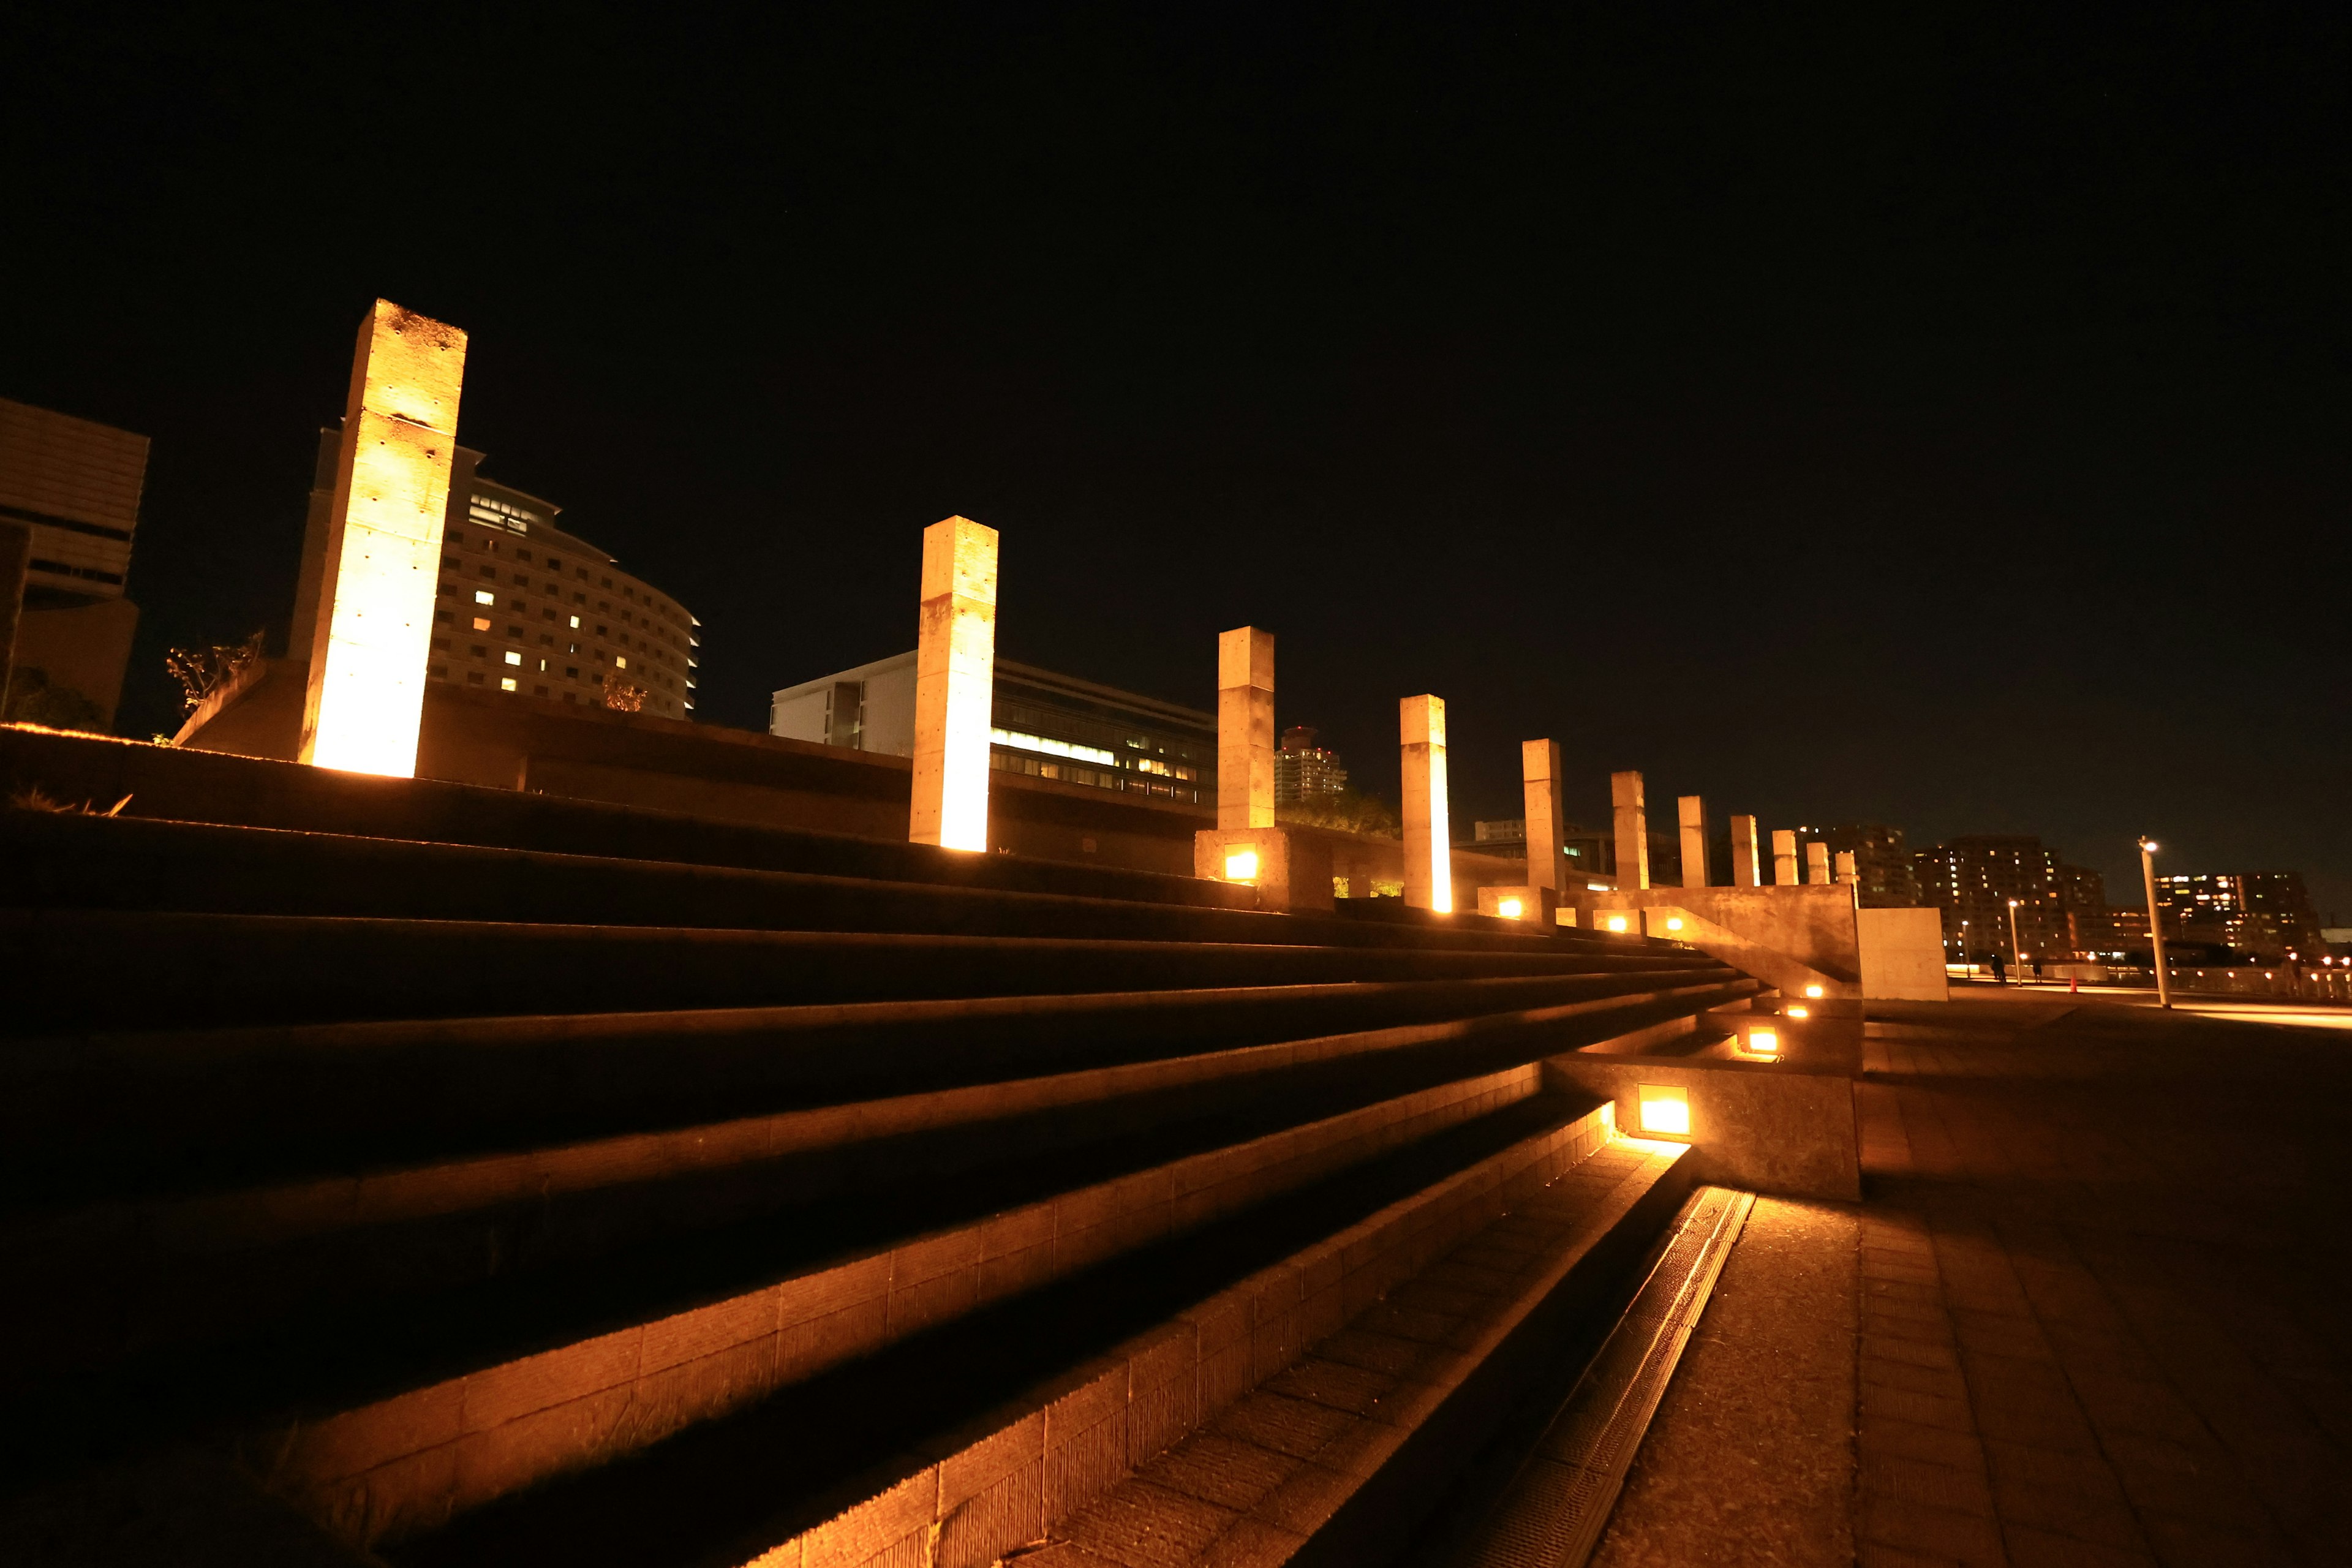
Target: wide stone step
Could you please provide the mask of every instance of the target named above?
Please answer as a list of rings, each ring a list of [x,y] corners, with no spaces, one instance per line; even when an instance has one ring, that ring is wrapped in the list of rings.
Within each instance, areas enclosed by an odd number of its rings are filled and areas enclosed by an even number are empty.
[[[124,800],[123,817],[361,835],[374,838],[486,847],[1222,908],[1255,909],[1255,889],[1181,876],[1006,854],[976,855],[920,845],[779,826],[756,826],[549,795],[420,779],[385,779],[219,753],[192,752],[16,727],[0,727],[0,779],[12,791],[37,787],[52,799],[104,808]]]
[[[1398,945],[1495,952],[1562,946],[1613,952],[1606,938],[1571,930],[1534,933],[1517,923],[1463,915],[1442,926],[1336,917],[1300,917],[1152,901],[478,847],[63,813],[0,811],[0,862],[10,866],[10,900],[21,908],[97,909],[715,928],[1087,937],[1131,941]]]
[[[736,1144],[709,1129],[762,1121],[764,1147],[799,1146],[792,1127],[841,1127],[872,1138],[1019,1110],[1002,1087],[1013,1079],[1045,1079],[1079,1096],[1189,1070],[1181,1058],[1307,1059],[1323,1037],[1456,1021],[1746,983],[1705,962],[1685,968],[1587,974],[639,1013],[353,1023],[20,1040],[0,1054],[0,1212],[116,1197],[198,1193],[308,1174],[352,1174],[415,1162],[509,1157],[513,1152],[635,1137],[650,1149]],[[852,1123],[833,1108],[870,1101]]]
[[[1370,1566],[1391,1562],[1460,1465],[1512,1408],[1527,1375],[1551,1356],[1570,1323],[1599,1313],[1689,1190],[1684,1147],[1620,1138],[1486,1225],[1187,1436],[1083,1507],[1045,1519],[1045,1546],[1023,1557],[1026,1568],[1154,1568],[1226,1562]],[[838,1561],[879,1568],[887,1556],[850,1550]]]
[[[452,1526],[427,1534],[421,1513],[371,1538],[395,1563],[507,1563],[530,1553],[597,1563],[779,1561],[898,1561],[889,1551],[934,1551],[908,1560],[986,1564],[1111,1488],[1129,1468],[1182,1437],[1507,1205],[1507,1194],[1538,1186],[1607,1141],[1608,1108],[1542,1095],[1516,1101],[1392,1154],[1085,1272],[652,1446],[632,1458],[472,1509],[462,1492],[453,1500]]]
[[[775,1226],[788,1215],[799,1247],[854,1245],[858,1225],[880,1232],[1016,1200],[1089,1171],[1113,1180],[1155,1160],[1194,1154],[1511,1068],[1707,1005],[1727,988],[1704,984],[1421,1026],[1216,1051],[1109,1068],[398,1168],[350,1169],[265,1187],[121,1200],[20,1214],[0,1225],[0,1247],[45,1289],[0,1303],[0,1321],[47,1347],[43,1376],[126,1360],[136,1371],[173,1347],[213,1339],[273,1342],[279,1322],[320,1309],[375,1312],[468,1289],[507,1289],[531,1277],[575,1272],[618,1254],[667,1250],[736,1258],[749,1272],[775,1253]],[[668,1272],[641,1258],[635,1274],[649,1282]]]
[[[1688,952],[1662,943],[1608,954],[1540,941],[1497,952],[1391,946],[1329,947],[956,935],[789,931],[136,911],[0,909],[0,959],[12,973],[43,976],[0,1015],[0,1033],[17,1036],[362,1019],[509,1016],[1271,985],[1644,972],[1689,966]]]

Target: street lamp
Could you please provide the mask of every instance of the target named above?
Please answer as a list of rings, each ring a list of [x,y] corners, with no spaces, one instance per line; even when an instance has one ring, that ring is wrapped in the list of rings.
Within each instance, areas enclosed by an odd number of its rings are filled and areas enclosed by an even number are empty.
[[[2168,977],[2153,868],[2153,855],[2159,846],[2152,839],[2143,837],[2139,839],[2159,1007],[2168,1009],[2171,1005]]]
[[[2018,933],[2017,915],[2021,900],[2011,898],[2007,902],[2012,950],[2011,963],[2019,977],[2016,984],[2023,984],[2024,968]]]

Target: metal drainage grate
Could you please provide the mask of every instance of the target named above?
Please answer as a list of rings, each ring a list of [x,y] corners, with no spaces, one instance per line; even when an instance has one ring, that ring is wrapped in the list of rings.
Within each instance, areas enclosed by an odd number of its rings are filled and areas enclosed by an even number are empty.
[[[1454,1560],[1454,1568],[1580,1568],[1596,1545],[1634,1455],[1754,1201],[1753,1194],[1708,1185],[1694,1195],[1678,1220],[1677,1233],[1504,1494]]]

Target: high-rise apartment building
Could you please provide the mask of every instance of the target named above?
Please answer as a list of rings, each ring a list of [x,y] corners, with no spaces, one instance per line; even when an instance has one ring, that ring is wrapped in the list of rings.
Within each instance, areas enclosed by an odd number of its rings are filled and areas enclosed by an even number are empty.
[[[1859,903],[1864,907],[1912,908],[1922,903],[1913,854],[1906,847],[1904,830],[1879,823],[1859,823],[1822,828],[1801,827],[1796,830],[1800,843],[1823,841],[1833,854],[1849,851],[1854,856]],[[1769,866],[1762,868],[1769,879]]]
[[[995,660],[992,710],[992,768],[1085,786],[1204,805],[1216,799],[1216,715],[999,658]],[[915,652],[909,652],[773,691],[769,732],[789,738],[903,756],[913,755]]]
[[[2073,952],[2059,880],[2057,857],[2032,836],[1972,836],[1953,838],[1914,855],[1919,902],[1942,910],[1946,947],[1959,962],[2011,953],[2010,901],[2015,899],[2017,945],[2028,959]]]
[[[1285,731],[1275,756],[1275,796],[1277,805],[1305,804],[1337,796],[1346,790],[1349,774],[1337,752],[1316,744],[1317,731],[1308,726],[1294,726]]]
[[[3,717],[19,717],[60,727],[111,730],[140,611],[125,595],[150,443],[143,436],[6,399],[0,399],[0,527],[25,535],[25,575]],[[0,585],[15,605],[14,581]]]
[[[693,717],[699,664],[699,622],[674,599],[622,568],[610,553],[557,527],[558,505],[480,476],[481,453],[459,446],[456,452],[427,669],[429,681],[689,720]],[[291,647],[310,647],[338,465],[341,431],[321,430]]]
[[[2321,924],[2300,874],[2292,872],[2164,875],[2157,879],[2158,904],[2168,934],[2188,942],[2205,942],[2269,958],[2318,952],[2322,946]]]

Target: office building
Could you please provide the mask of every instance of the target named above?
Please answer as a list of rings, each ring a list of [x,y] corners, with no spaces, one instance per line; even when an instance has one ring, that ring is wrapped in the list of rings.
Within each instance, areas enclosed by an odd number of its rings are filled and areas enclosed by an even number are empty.
[[[999,658],[995,660],[992,708],[992,765],[994,769],[1090,787],[1207,805],[1216,799],[1216,715]],[[773,691],[769,731],[779,736],[901,756],[913,755],[915,653],[911,651]]]
[[[557,526],[558,505],[479,475],[483,454],[459,446],[454,465],[427,670],[429,681],[691,720],[698,679],[700,623],[673,598],[622,568],[613,555]],[[309,648],[338,463],[341,431],[321,430],[291,647]]]
[[[1275,755],[1275,798],[1277,805],[1306,804],[1338,796],[1347,789],[1349,773],[1336,752],[1316,744],[1317,731],[1308,726],[1295,726],[1283,732],[1281,744]]]
[[[14,639],[5,716],[68,728],[111,730],[140,612],[126,594],[150,442],[145,437],[14,401],[0,398],[0,527],[27,534],[23,594]],[[14,606],[15,585],[0,584]]]

